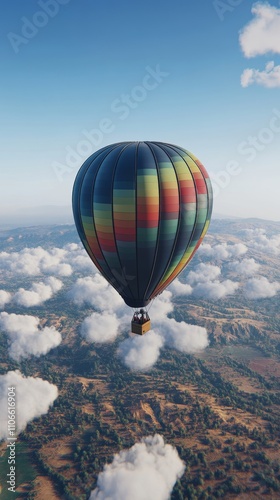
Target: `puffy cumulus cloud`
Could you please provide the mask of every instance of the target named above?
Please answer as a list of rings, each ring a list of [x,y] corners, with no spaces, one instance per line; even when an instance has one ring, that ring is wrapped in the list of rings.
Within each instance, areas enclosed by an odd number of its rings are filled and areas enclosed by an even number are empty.
[[[188,324],[184,322],[178,322],[172,318],[168,318],[160,327],[160,331],[167,344],[168,345],[182,352],[192,354],[201,350],[205,349],[209,343],[206,329],[202,327],[195,325]]]
[[[53,348],[59,345],[62,340],[61,334],[53,327],[40,328],[39,323],[39,318],[33,316],[25,315],[9,314],[3,311],[0,315],[0,327],[7,333],[9,344],[9,354],[11,358],[18,360],[21,358],[25,358],[31,355],[38,357],[49,352]]]
[[[7,436],[7,415],[8,411],[7,404],[8,387],[14,387],[16,395],[16,429],[18,434],[25,429],[26,425],[31,421],[47,413],[50,407],[58,396],[58,390],[56,386],[40,378],[25,377],[18,371],[10,371],[4,375],[0,375],[0,439],[5,439]]]
[[[187,277],[187,284],[183,284],[179,282],[181,286],[173,287],[172,291],[176,294],[182,294],[186,291],[186,295],[190,295],[190,293],[195,296],[214,300],[221,299],[228,295],[233,294],[237,289],[239,285],[238,283],[230,280],[218,281],[217,279],[221,274],[221,269],[217,266],[201,263],[196,266],[194,270],[190,271]]]
[[[191,325],[184,322],[178,322],[174,319],[167,316],[172,312],[174,308],[172,301],[172,293],[168,291],[164,291],[156,300],[152,318],[154,325],[156,325],[152,331],[146,333],[143,337],[139,336],[130,337],[119,344],[118,353],[121,357],[122,361],[132,370],[143,371],[151,369],[158,360],[160,353],[160,349],[166,346],[171,347],[183,352],[192,354],[207,347],[208,343],[207,333],[206,329],[195,325]]]
[[[229,264],[229,269],[239,275],[248,276],[252,275],[258,272],[260,268],[260,264],[259,264],[252,258],[247,258],[249,259],[244,259],[241,261],[235,261]]]
[[[13,301],[19,305],[26,307],[29,307],[41,304],[48,300],[57,292],[62,288],[63,284],[61,281],[53,277],[49,277],[43,282],[33,283],[30,290],[25,290],[24,288],[20,288],[13,296]]]
[[[53,248],[47,251],[41,247],[37,247],[35,248],[25,248],[19,252],[13,252],[9,253],[5,252],[0,252],[0,268],[8,270],[16,273],[30,275],[38,275],[43,273],[59,275],[60,276],[68,276],[72,274],[72,268],[66,261],[67,253],[65,249],[57,248]]]
[[[242,243],[232,244],[223,243],[212,246],[209,244],[205,244],[201,245],[198,251],[200,256],[211,259],[224,261],[229,260],[233,258],[237,258],[245,254],[248,250],[247,246]]]
[[[128,338],[119,345],[118,352],[124,363],[127,366],[132,370],[141,371],[145,371],[151,368],[155,364],[159,357],[161,347],[163,346],[164,342],[160,335],[151,330],[143,336],[135,336],[132,338]]]
[[[280,254],[280,234],[276,234],[271,236],[267,236],[266,231],[261,228],[252,229],[246,230],[246,234],[249,240],[248,245],[252,248],[265,254],[267,253],[272,255],[276,255],[276,256]]]
[[[280,282],[269,282],[267,278],[263,277],[258,278],[253,278],[247,281],[244,286],[243,291],[246,297],[247,298],[252,300],[255,299],[269,298],[275,296],[280,289]]]
[[[265,2],[257,2],[252,7],[251,11],[253,15],[253,19],[241,30],[239,37],[240,46],[244,54],[248,58],[266,54],[270,52],[280,54],[280,39],[279,35],[280,29],[280,9]]]
[[[245,88],[255,83],[255,84],[269,88],[275,88],[280,87],[280,65],[276,65],[272,60],[266,64],[265,69],[261,71],[253,68],[249,68],[245,69],[241,75],[241,86]]]
[[[89,342],[106,343],[114,340],[118,334],[118,330],[120,325],[120,322],[116,315],[112,313],[105,312],[101,314],[94,312],[88,317],[84,320],[81,326],[81,333],[82,337]]]
[[[12,297],[11,293],[8,292],[4,290],[0,290],[0,309],[2,309],[6,306],[5,305],[11,301]]]
[[[155,323],[160,322],[166,318],[168,314],[173,312],[174,307],[172,302],[172,298],[173,296],[170,290],[164,290],[156,299],[154,303],[154,306],[152,310],[153,312],[153,319]]]
[[[184,464],[180,458],[176,449],[169,444],[165,444],[162,436],[157,434],[142,439],[140,443],[137,443],[128,450],[123,450],[114,456],[113,463],[105,465],[104,470],[99,474],[97,482],[97,488],[91,492],[90,500],[166,500],[170,497],[173,488],[176,482],[183,474],[185,468]]]
[[[225,280],[221,282],[217,281],[208,281],[203,283],[199,283],[194,287],[193,291],[193,295],[204,298],[212,300],[216,300],[221,299],[227,296],[227,295],[231,295],[235,293],[239,286],[239,283],[235,282],[231,280]]]
[[[63,248],[66,253],[65,258],[67,261],[75,271],[91,272],[91,274],[98,272],[96,267],[91,260],[82,245],[74,243],[68,243]]]
[[[79,278],[68,293],[68,297],[76,304],[79,306],[86,304],[94,307],[100,311],[114,311],[119,310],[124,307],[122,298],[120,296],[99,273],[91,277]]]
[[[186,295],[191,295],[192,291],[192,287],[188,284],[186,283],[182,283],[179,279],[175,279],[169,286],[169,290],[176,295],[183,295],[188,296]]]
[[[189,284],[194,285],[198,283],[203,283],[217,278],[220,276],[221,272],[220,268],[217,266],[212,265],[208,264],[201,263],[196,266],[194,271],[190,271],[188,275],[187,280]]]
[[[172,295],[171,291],[164,291],[156,300],[153,310],[153,322],[157,325],[155,329],[147,333],[143,337],[135,336],[129,338],[119,344],[118,353],[124,363],[132,370],[148,370],[155,364],[160,354],[160,350],[165,344],[181,351],[191,353],[203,349],[208,345],[206,329],[184,323],[178,323],[167,315],[173,311]],[[123,304],[123,301],[116,291],[110,286],[102,276],[98,274],[92,277],[79,278],[68,294],[69,298],[79,305],[88,304],[99,310],[84,320],[81,326],[81,336],[89,342],[112,342],[122,330],[122,325],[128,326],[131,320],[131,313],[129,308]],[[201,280],[207,280],[214,278],[220,274],[220,269],[216,266],[200,264],[196,270]],[[188,284],[183,284],[175,281],[173,289],[179,293],[188,294],[193,288]],[[198,278],[191,280],[197,285]]]
[[[226,243],[212,246],[207,243],[203,243],[199,248],[197,252],[201,257],[211,259],[215,257],[218,260],[225,260],[229,258],[229,255],[226,249],[227,248],[227,244]]]
[[[98,312],[93,313],[82,322],[81,329],[81,335],[86,341],[91,342],[103,343],[113,341],[121,331],[122,324],[129,324],[131,320],[131,310],[124,304],[123,300],[120,296],[98,272],[92,277],[79,278],[68,293],[68,297],[79,306],[86,304],[94,307]]]
[[[246,245],[242,243],[231,244],[227,244],[225,243],[224,245],[228,254],[227,259],[236,258],[237,258],[247,253],[248,249]],[[219,249],[219,245],[215,246],[217,247],[214,246],[214,251],[218,251]]]

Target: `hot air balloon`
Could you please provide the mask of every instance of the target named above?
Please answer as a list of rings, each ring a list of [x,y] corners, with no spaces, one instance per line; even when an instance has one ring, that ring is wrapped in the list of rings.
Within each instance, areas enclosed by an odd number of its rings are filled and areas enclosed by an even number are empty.
[[[150,319],[145,307],[172,282],[190,261],[200,244],[209,227],[213,199],[210,179],[203,165],[192,153],[180,147],[166,143],[146,142],[125,142],[109,145],[97,151],[86,160],[78,172],[73,186],[73,211],[76,227],[81,240],[90,258],[104,277],[117,291],[128,306],[141,310],[135,311],[132,321],[132,332],[142,334],[150,329]]]

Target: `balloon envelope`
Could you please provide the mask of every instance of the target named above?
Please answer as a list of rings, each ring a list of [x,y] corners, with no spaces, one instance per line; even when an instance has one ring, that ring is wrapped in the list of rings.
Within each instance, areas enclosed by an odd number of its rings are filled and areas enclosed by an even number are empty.
[[[149,302],[166,288],[188,263],[199,246],[208,228],[212,210],[212,190],[209,177],[204,167],[195,156],[181,147],[158,142],[126,142],[109,145],[96,152],[86,160],[77,174],[73,189],[73,210],[76,227],[82,242],[91,259],[104,277],[119,293],[127,304],[132,307],[146,306]]]

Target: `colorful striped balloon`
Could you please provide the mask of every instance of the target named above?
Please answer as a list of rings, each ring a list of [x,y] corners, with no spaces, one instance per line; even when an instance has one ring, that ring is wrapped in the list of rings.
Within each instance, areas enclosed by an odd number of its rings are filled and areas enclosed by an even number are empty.
[[[87,252],[99,271],[118,292],[129,306],[137,308],[145,306],[168,286],[186,266],[199,246],[209,226],[212,209],[212,190],[209,177],[204,167],[195,156],[181,147],[158,142],[124,142],[107,146],[96,152],[85,161],[78,173],[73,187],[73,212],[78,233]]]

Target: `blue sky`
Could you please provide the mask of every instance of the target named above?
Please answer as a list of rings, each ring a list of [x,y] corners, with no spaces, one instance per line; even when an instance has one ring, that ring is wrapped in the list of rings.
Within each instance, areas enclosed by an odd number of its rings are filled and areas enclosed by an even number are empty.
[[[243,51],[250,46],[252,37],[244,41],[245,49],[241,50],[238,33],[254,18],[251,1],[194,1],[153,2],[145,0],[136,4],[127,1],[53,0],[30,1],[14,0],[2,6],[0,47],[2,91],[0,99],[2,112],[1,129],[2,144],[1,153],[0,207],[3,214],[23,208],[41,205],[70,205],[72,186],[77,170],[87,156],[104,145],[124,140],[159,140],[181,145],[198,156],[209,172],[215,185],[215,212],[226,215],[249,216],[280,220],[279,172],[280,102],[278,85],[270,87],[257,81],[241,86],[240,79],[245,68],[263,69],[270,60],[279,63],[280,48],[276,39],[261,53],[260,47],[255,58],[246,58]],[[270,6],[278,20],[278,3],[271,1]],[[257,144],[248,146],[249,137],[257,137]],[[93,140],[90,144],[87,137],[94,128]],[[267,33],[260,33],[259,39],[264,40]]]

